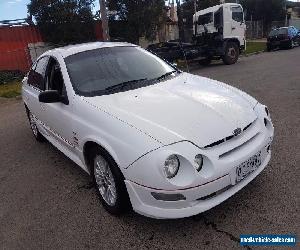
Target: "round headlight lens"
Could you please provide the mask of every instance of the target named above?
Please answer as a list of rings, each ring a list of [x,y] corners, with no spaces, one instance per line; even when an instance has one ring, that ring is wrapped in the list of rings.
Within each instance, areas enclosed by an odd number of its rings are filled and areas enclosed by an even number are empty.
[[[166,160],[164,166],[164,170],[166,177],[170,179],[174,177],[175,177],[178,172],[180,164],[178,157],[175,155],[170,155]]]
[[[200,154],[199,154],[195,156],[195,160],[194,161],[196,164],[196,169],[198,172],[202,169],[203,163],[203,156]]]

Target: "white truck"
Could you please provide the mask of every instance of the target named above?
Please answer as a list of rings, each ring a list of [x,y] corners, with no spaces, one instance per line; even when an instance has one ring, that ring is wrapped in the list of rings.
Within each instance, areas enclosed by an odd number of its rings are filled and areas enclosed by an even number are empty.
[[[246,48],[246,44],[245,35],[246,27],[244,19],[243,9],[240,4],[232,3],[226,3],[218,5],[196,12],[193,17],[194,31],[193,40],[196,45],[203,49],[202,53],[205,55],[206,63],[209,63],[213,59],[223,59],[225,64],[234,64],[238,59],[240,52]]]
[[[240,54],[246,47],[245,33],[246,29],[244,18],[243,8],[240,4],[232,3],[227,3],[218,5],[196,12],[193,16],[193,43],[183,43],[176,41],[172,41],[150,45],[148,49],[170,62],[174,62],[178,59],[184,59],[197,61],[201,64],[209,64],[213,60],[223,60],[225,64],[235,64]]]

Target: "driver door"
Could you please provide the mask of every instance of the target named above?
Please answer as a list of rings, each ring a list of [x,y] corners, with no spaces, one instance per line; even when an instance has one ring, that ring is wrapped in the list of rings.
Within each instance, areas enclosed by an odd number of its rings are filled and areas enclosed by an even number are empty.
[[[73,127],[72,110],[72,106],[69,101],[71,97],[68,95],[62,73],[58,62],[54,57],[50,57],[46,73],[45,80],[45,90],[55,90],[59,93],[62,98],[62,102],[52,103],[41,103],[42,114],[43,118],[44,126],[48,134],[52,138],[54,144],[58,144],[57,147],[62,146],[70,151],[74,151],[73,139],[73,135],[72,131]]]
[[[231,31],[231,35],[232,37],[236,37],[239,41],[241,46],[242,45],[245,45],[244,37],[246,28],[246,25],[244,21],[244,16],[243,11],[241,7],[236,5],[234,5],[230,7],[232,15]]]

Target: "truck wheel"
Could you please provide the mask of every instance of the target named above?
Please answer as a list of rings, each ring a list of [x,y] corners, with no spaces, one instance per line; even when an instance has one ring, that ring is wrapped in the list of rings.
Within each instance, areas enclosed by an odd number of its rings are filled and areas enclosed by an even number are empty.
[[[205,66],[209,65],[210,64],[211,64],[212,59],[210,57],[206,57],[206,58],[199,60],[199,64]]]
[[[239,49],[237,43],[233,42],[228,42],[225,50],[225,54],[222,59],[223,59],[224,64],[226,64],[228,65],[236,63],[238,59],[239,55]]]

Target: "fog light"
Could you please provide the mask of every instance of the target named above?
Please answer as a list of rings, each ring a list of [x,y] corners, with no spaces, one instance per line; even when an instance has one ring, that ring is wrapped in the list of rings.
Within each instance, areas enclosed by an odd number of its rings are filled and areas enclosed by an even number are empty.
[[[173,201],[186,200],[186,197],[184,195],[177,193],[179,194],[169,194],[161,193],[151,192],[151,194],[156,200],[169,201]]]

